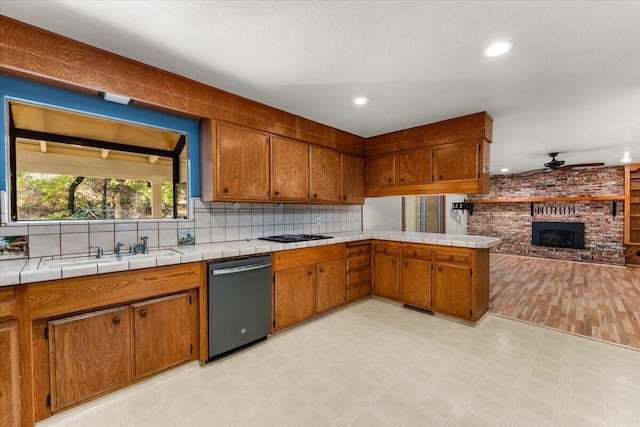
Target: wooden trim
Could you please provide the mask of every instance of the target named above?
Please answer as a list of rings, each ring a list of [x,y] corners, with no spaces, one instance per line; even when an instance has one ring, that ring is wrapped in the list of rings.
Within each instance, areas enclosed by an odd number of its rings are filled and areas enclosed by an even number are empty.
[[[309,142],[359,156],[364,155],[364,138],[319,123],[147,65],[79,42],[0,15],[0,71],[18,77],[97,96],[97,92],[107,92],[125,95],[133,99],[135,104],[160,111],[176,113],[189,117],[219,119],[271,133]]]
[[[364,143],[367,157],[444,144],[474,140],[485,140],[490,143],[492,139],[492,127],[493,120],[489,114],[485,112],[477,113],[411,128],[367,138]]]
[[[554,197],[540,197],[518,198],[471,199],[471,203],[478,204],[501,203],[517,203],[540,202],[564,202],[587,201],[601,201],[624,200],[626,196],[622,195],[608,195],[606,196],[576,196]]]

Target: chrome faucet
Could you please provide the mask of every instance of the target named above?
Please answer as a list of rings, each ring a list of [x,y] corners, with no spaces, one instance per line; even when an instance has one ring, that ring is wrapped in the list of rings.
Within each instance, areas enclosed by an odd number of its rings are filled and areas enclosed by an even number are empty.
[[[101,246],[90,246],[90,249],[94,249],[93,248],[97,249],[96,253],[96,257],[94,258],[98,259],[102,258],[103,254],[103,250]]]
[[[114,253],[115,255],[119,255],[120,253],[120,248],[124,246],[125,244],[126,243],[119,241],[121,242],[116,243],[115,247],[114,248]]]
[[[142,243],[134,244],[131,245],[130,252],[133,254],[148,254],[148,238],[147,236],[143,236],[139,239],[141,239]]]

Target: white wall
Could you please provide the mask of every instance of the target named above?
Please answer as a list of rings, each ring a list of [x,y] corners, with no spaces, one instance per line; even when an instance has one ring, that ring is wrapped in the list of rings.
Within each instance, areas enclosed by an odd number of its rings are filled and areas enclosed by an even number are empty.
[[[464,202],[466,195],[447,195],[445,198],[445,221],[446,233],[451,234],[467,235],[467,218],[469,214],[467,211],[457,210],[452,210],[452,203],[457,202]]]
[[[391,196],[387,197],[365,198],[365,202],[363,208],[363,230],[392,230],[401,231],[402,223],[402,196]]]

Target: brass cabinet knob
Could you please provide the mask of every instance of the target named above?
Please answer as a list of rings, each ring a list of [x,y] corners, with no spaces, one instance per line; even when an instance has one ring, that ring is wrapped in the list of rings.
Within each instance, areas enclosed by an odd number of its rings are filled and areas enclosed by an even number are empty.
[[[322,267],[320,267],[319,270],[322,274],[324,272],[324,268]]]
[[[120,324],[121,320],[120,317],[117,316],[113,318],[113,321],[112,319],[114,325],[116,325]]]
[[[310,275],[311,277],[312,273],[309,269],[308,274],[309,277]]]
[[[141,310],[139,314],[140,314],[140,317],[145,318],[147,315],[147,311],[145,310]]]

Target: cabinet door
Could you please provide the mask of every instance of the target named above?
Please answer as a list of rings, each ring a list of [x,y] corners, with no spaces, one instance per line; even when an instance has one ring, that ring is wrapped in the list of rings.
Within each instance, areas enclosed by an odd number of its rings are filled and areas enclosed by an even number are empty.
[[[480,172],[479,151],[480,145],[476,142],[453,144],[440,147],[434,147],[433,152],[433,182],[449,181],[476,180],[480,178]]]
[[[464,319],[470,319],[471,315],[470,310],[470,267],[465,265],[458,265],[436,262],[434,266],[433,297],[433,310],[437,312],[452,315]]]
[[[366,159],[365,170],[365,187],[379,187],[395,185],[396,168],[395,161],[395,154]]]
[[[314,316],[315,312],[315,266],[311,265],[295,269],[282,271],[275,273],[275,303],[274,307],[275,315],[275,329],[278,330],[295,324]]]
[[[374,255],[374,271],[373,275],[374,279],[374,295],[382,297],[397,300],[399,296],[398,287],[398,263],[399,257],[394,254],[386,254],[376,252]]]
[[[342,155],[342,202],[347,203],[360,204],[364,203],[364,159],[358,157],[347,155]]]
[[[133,349],[134,355],[134,378],[138,378],[191,359],[191,335],[190,300],[188,292],[175,295],[132,304],[133,313],[134,337]]]
[[[624,211],[625,217],[624,240],[624,244],[634,246],[640,244],[640,164],[625,165],[625,206]],[[640,259],[640,256],[627,256],[627,264],[634,263],[635,259]],[[633,248],[627,248],[628,254],[639,252],[633,250]]]
[[[49,345],[51,393],[51,410],[55,411],[90,397],[107,391],[127,383],[131,380],[131,344],[129,307],[125,306],[62,319],[49,322]]]
[[[346,273],[345,260],[337,260],[335,261],[322,263],[316,265],[316,289],[317,295],[316,304],[316,313],[321,313],[327,311],[344,304],[346,299]]]
[[[19,384],[20,380],[19,367],[18,336],[18,328],[17,321],[13,320],[14,321],[0,322],[0,426],[4,426],[11,427],[20,425],[20,389]]]
[[[421,150],[416,150],[405,153],[397,154],[397,165],[398,163],[396,185],[406,185],[427,184],[431,182],[431,161],[432,153],[431,149],[425,149]]]
[[[271,142],[271,199],[276,200],[290,200],[309,201],[309,182],[310,176],[309,153],[309,144],[277,137],[272,137]]]
[[[431,309],[431,261],[409,258],[405,258],[402,263],[401,282],[401,302],[413,306],[426,309]]]
[[[222,199],[239,200],[269,200],[269,149],[268,136],[263,133],[238,127],[219,124],[218,129],[218,181],[217,196]]]
[[[319,201],[332,203],[336,203],[340,201],[340,187],[341,181],[340,158],[340,154],[335,151],[318,147],[310,146],[311,166],[310,187],[311,201]]]

